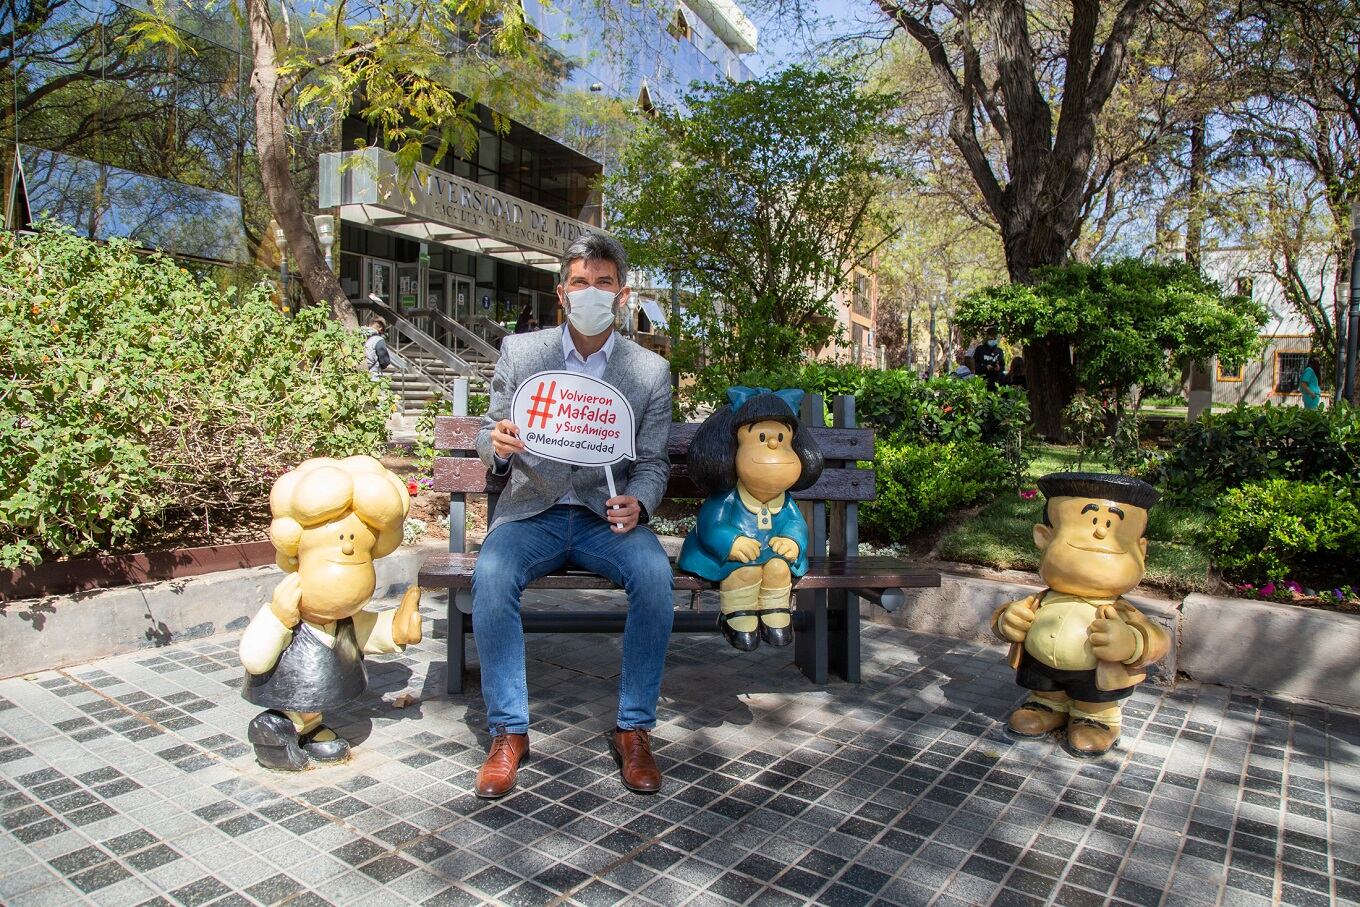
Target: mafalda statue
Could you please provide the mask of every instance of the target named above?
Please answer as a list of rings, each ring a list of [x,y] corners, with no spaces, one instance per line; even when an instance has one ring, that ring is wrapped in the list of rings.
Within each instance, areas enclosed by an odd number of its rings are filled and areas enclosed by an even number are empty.
[[[260,764],[272,770],[299,771],[318,763],[341,762],[349,756],[350,745],[322,723],[322,714],[349,703],[365,691],[368,683],[362,655],[395,653],[422,639],[418,586],[411,586],[397,609],[379,613],[363,610],[376,588],[374,561],[399,547],[410,498],[401,480],[372,457],[355,456],[340,460],[325,458],[310,459],[277,479],[270,493],[271,516],[270,537],[277,550],[277,562],[287,575],[248,626],[240,642],[240,658],[247,671],[243,698],[267,709],[250,722],[248,735]]]
[[[720,584],[720,626],[730,645],[744,652],[756,649],[762,639],[771,646],[786,646],[792,641],[790,600],[792,579],[807,572],[808,527],[788,493],[814,485],[823,470],[823,457],[813,437],[801,428],[796,414],[804,394],[796,388],[775,392],[762,388],[734,387],[727,390],[730,403],[713,413],[701,426],[690,444],[687,461],[690,478],[708,497],[700,508],[697,525],[685,539],[678,563],[679,568]]]
[[[1048,589],[999,608],[992,617],[992,631],[1011,643],[1010,664],[1017,669],[1017,684],[1032,691],[1024,703],[1009,717],[1009,732],[1021,737],[1040,737],[1066,725],[1066,750],[1078,758],[1096,758],[1108,752],[1120,738],[1120,704],[1146,676],[1146,666],[1163,658],[1169,647],[1168,634],[1121,597],[1139,583],[1145,572],[1147,513],[1160,494],[1146,482],[1127,476],[1066,472],[1046,475],[1037,482],[1046,499],[1042,523],[1034,525],[1034,540],[1041,553],[1039,572]]]

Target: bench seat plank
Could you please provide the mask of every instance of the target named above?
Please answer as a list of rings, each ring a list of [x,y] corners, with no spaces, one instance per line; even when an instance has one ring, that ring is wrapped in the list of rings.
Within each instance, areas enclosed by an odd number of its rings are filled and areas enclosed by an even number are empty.
[[[808,573],[794,582],[794,590],[825,589],[922,588],[940,586],[939,572],[909,567],[893,557],[872,556],[849,559],[810,558]],[[477,554],[464,553],[429,556],[422,565],[418,575],[421,586],[469,589]],[[601,576],[581,571],[563,571],[547,575],[530,583],[529,588],[587,590],[617,588]],[[675,573],[674,588],[678,591],[697,591],[716,588],[716,584],[688,574]]]

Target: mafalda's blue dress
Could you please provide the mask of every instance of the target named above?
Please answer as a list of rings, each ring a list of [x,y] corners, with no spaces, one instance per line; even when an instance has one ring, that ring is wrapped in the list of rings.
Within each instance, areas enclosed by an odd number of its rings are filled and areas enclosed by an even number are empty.
[[[743,490],[739,484],[726,494],[711,496],[701,505],[695,529],[685,538],[677,564],[680,569],[712,581],[720,581],[739,568],[759,565],[779,556],[769,546],[770,539],[777,536],[787,537],[798,544],[798,557],[789,566],[794,577],[803,576],[807,570],[808,529],[799,510],[787,494],[782,495],[776,507],[768,508]],[[739,536],[748,536],[760,542],[761,550],[756,558],[746,563],[728,559],[733,543]]]

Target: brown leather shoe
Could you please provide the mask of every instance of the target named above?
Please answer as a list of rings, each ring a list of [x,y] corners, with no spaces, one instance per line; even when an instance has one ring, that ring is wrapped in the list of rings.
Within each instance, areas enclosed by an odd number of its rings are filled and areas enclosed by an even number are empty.
[[[1039,738],[1068,723],[1068,713],[1065,708],[1061,710],[1050,707],[1039,700],[1031,699],[1013,712],[1008,721],[1008,727],[1011,733],[1017,736],[1028,738]]]
[[[519,764],[527,759],[529,752],[528,734],[501,734],[492,737],[489,754],[478,772],[474,793],[478,798],[491,799],[500,798],[515,788]]]
[[[661,775],[651,751],[649,730],[624,730],[616,728],[609,736],[610,749],[620,769],[624,786],[632,792],[647,794],[658,792],[661,784]]]
[[[1118,742],[1120,734],[1118,726],[1112,727],[1101,722],[1082,717],[1072,719],[1067,728],[1067,739],[1066,748],[1069,754],[1079,759],[1092,759],[1102,757]]]

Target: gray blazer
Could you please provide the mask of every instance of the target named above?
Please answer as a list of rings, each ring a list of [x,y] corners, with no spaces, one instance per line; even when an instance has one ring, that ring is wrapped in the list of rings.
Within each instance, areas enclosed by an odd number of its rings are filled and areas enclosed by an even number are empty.
[[[625,394],[634,412],[636,461],[619,461],[612,465],[617,491],[637,498],[643,507],[642,522],[655,513],[664,495],[670,470],[667,447],[672,415],[669,365],[664,358],[618,335],[602,378]],[[529,518],[553,506],[569,487],[583,504],[604,517],[604,501],[609,498],[603,467],[578,467],[525,453],[513,455],[509,464],[510,482],[500,497],[488,533],[502,523]],[[560,328],[504,337],[491,386],[489,407],[475,442],[480,460],[498,475],[490,437],[495,422],[508,417],[511,401],[519,385],[530,376],[544,370],[565,370]]]

